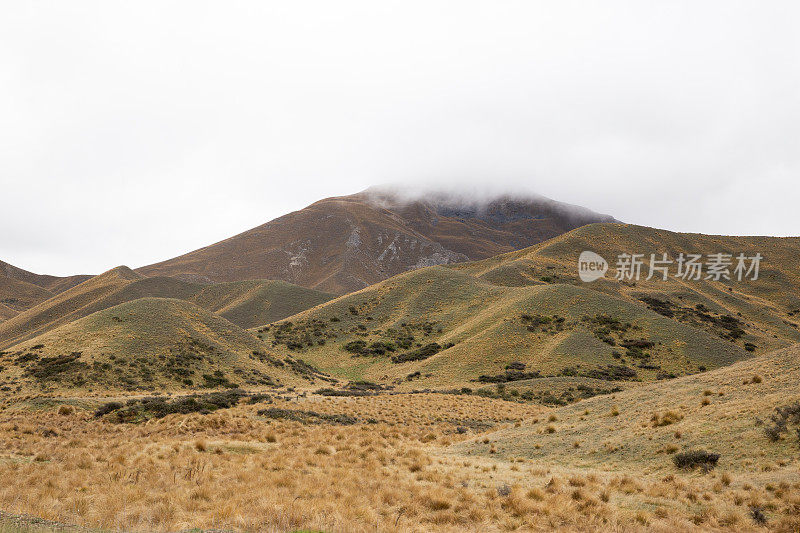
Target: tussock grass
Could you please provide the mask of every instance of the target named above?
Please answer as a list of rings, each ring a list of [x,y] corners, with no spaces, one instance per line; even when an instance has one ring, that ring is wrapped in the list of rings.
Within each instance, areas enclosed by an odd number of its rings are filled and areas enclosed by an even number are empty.
[[[189,529],[363,531],[432,531],[536,530],[544,527],[565,530],[632,530],[642,527],[682,530],[718,529],[734,531],[756,526],[751,509],[760,509],[769,526],[790,528],[794,516],[783,511],[800,501],[800,485],[795,481],[773,481],[770,491],[757,481],[746,487],[742,473],[710,473],[697,477],[673,469],[669,476],[652,476],[637,468],[575,468],[518,454],[508,457],[507,441],[482,436],[493,429],[522,430],[514,422],[536,416],[548,419],[540,407],[485,398],[432,394],[370,396],[366,397],[276,397],[271,407],[289,412],[312,412],[330,417],[353,416],[360,421],[348,426],[282,418],[266,419],[258,414],[260,406],[241,403],[207,415],[176,413],[141,425],[116,424],[82,409],[57,417],[58,401],[48,411],[7,408],[0,413],[0,438],[5,446],[0,461],[0,474],[16,483],[0,487],[0,507],[8,511],[91,528],[160,531]],[[479,442],[485,453],[453,453],[453,443]],[[570,413],[558,411],[558,424],[565,428],[573,423]],[[464,433],[456,430],[468,421],[481,422]],[[573,453],[571,444],[565,443],[563,454]],[[44,437],[44,430],[52,430],[57,435]],[[580,454],[593,443],[581,444]]]

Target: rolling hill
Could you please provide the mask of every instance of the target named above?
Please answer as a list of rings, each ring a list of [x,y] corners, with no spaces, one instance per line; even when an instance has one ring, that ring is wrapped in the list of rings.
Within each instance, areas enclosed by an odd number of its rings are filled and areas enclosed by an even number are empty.
[[[92,278],[53,297],[28,310],[14,316],[0,324],[0,349],[21,342],[98,311],[123,303],[146,297],[171,298],[192,301],[204,308],[228,319],[242,327],[249,327],[285,317],[331,299],[330,295],[286,283],[266,280],[257,280],[208,286],[160,276],[148,278],[122,266]]]
[[[342,297],[256,331],[277,350],[297,354],[335,376],[353,380],[368,380],[407,388],[468,386],[532,379],[570,377],[575,382],[591,379],[612,382],[662,379],[726,365],[748,357],[746,350],[713,334],[672,320],[638,304],[586,288],[563,284],[522,287],[501,287],[445,267],[433,267],[405,273],[363,290]]]
[[[194,282],[224,282],[257,279],[277,279],[335,294],[340,294],[359,289],[414,268],[480,259],[532,245],[587,223],[614,220],[610,217],[543,198],[499,198],[479,203],[461,201],[441,196],[430,196],[423,200],[407,200],[393,193],[369,190],[355,195],[325,199],[223,241],[170,260],[136,269],[147,276],[170,276]]]
[[[534,247],[478,262],[414,270],[336,299],[256,332],[276,349],[297,354],[340,378],[375,381],[404,388],[474,386],[502,383],[544,390],[547,380],[585,385],[588,380],[603,380],[616,389],[617,384],[667,379],[723,366],[800,341],[795,319],[800,240],[692,235],[618,224],[587,225]],[[589,284],[577,280],[577,255],[587,247],[609,256],[616,250],[649,249],[708,253],[760,251],[765,257],[759,281],[717,282],[708,280],[617,282],[610,278]]]
[[[104,301],[112,300],[127,286],[133,282],[145,278],[126,267],[118,267],[103,274],[96,276],[37,305],[0,324],[0,348],[7,347],[48,331],[119,302],[102,305]],[[183,283],[175,280],[176,284]]]
[[[0,304],[0,322],[17,315],[18,313],[17,311],[9,307],[4,304]]]
[[[80,276],[60,277],[34,274],[4,262],[0,260],[0,307],[0,320],[8,318],[19,312],[27,309],[63,291],[88,279],[91,276]],[[14,312],[9,312],[6,308]]]
[[[646,305],[657,312],[687,324],[724,335],[726,327],[739,344],[752,343],[755,353],[765,353],[800,341],[800,237],[737,237],[679,233],[633,225],[613,224],[591,224],[527,249],[497,256],[486,260],[453,266],[460,271],[501,286],[526,286],[559,283],[573,284]],[[731,280],[684,280],[673,277],[677,268],[674,264],[666,281],[657,276],[647,281],[650,253],[660,258],[664,252],[674,259],[681,253],[706,255],[715,253],[762,255],[758,280],[744,279],[740,282],[733,275]],[[578,257],[583,250],[593,250],[609,262],[609,271],[604,278],[588,284],[578,280],[577,263]],[[641,279],[616,281],[616,257],[622,253],[640,253],[645,255]],[[724,316],[733,317],[726,322],[715,319]]]
[[[27,309],[53,296],[53,293],[39,286],[23,281],[5,277],[0,277],[0,304],[16,313]]]
[[[114,390],[164,390],[188,388],[216,388],[242,385],[253,386],[294,385],[320,376],[313,370],[289,357],[279,358],[266,350],[254,336],[230,322],[187,301],[161,298],[142,298],[99,311],[69,323],[2,352],[2,375],[5,387],[32,385],[47,389],[58,388],[80,389],[97,387]]]
[[[36,274],[7,263],[0,261],[0,302],[18,310],[26,309],[32,305],[33,300],[41,301],[66,290],[85,281],[91,277],[87,275],[69,276],[52,276],[41,274]],[[9,290],[15,286],[19,287],[23,291],[28,293],[28,299],[22,297],[19,302],[5,301],[16,296]],[[36,291],[30,287],[39,287],[42,291]]]
[[[333,299],[333,295],[281,281],[269,280],[250,280],[248,281],[221,283],[205,286],[188,299],[203,308],[219,315],[244,328],[250,328],[279,320]]]

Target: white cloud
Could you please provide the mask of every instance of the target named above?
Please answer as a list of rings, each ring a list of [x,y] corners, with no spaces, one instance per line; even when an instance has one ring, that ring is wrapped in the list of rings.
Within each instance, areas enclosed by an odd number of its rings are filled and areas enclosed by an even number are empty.
[[[583,205],[627,221],[678,230],[718,233],[800,234],[797,140],[800,136],[800,41],[794,25],[800,10],[795,2],[316,2],[99,2],[7,3],[0,7],[0,168],[0,258],[35,271],[52,273],[97,272],[121,263],[137,266],[170,257],[242,231],[325,196],[346,194],[385,182],[531,190],[563,201]]]

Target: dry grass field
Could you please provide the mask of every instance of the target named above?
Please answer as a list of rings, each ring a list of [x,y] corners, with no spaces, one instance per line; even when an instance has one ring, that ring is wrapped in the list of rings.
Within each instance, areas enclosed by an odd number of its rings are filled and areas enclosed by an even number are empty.
[[[554,409],[481,397],[431,393],[344,397],[272,391],[242,399],[237,406],[208,413],[171,414],[122,423],[111,413],[95,417],[101,399],[28,395],[6,400],[0,412],[0,477],[12,481],[0,487],[0,509],[91,529],[166,531],[197,529],[264,531],[550,531],[554,530],[651,531],[796,531],[800,524],[800,483],[796,436],[788,434],[771,443],[755,417],[767,418],[774,407],[790,402],[799,376],[797,350],[788,350],[671,383],[648,385]],[[675,453],[699,446],[723,455],[715,469],[678,469],[671,460]]]

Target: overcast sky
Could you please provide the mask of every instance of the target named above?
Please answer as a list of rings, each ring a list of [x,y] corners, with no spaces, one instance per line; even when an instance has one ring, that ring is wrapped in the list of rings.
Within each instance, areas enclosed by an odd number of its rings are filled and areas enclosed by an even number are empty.
[[[0,9],[0,259],[37,273],[97,273],[123,263],[135,268],[207,245],[328,196],[350,194],[375,184],[402,183],[531,191],[610,214],[623,221],[676,230],[731,234],[800,235],[800,3],[792,1],[546,2],[523,1],[207,2],[103,2],[1,2]]]

